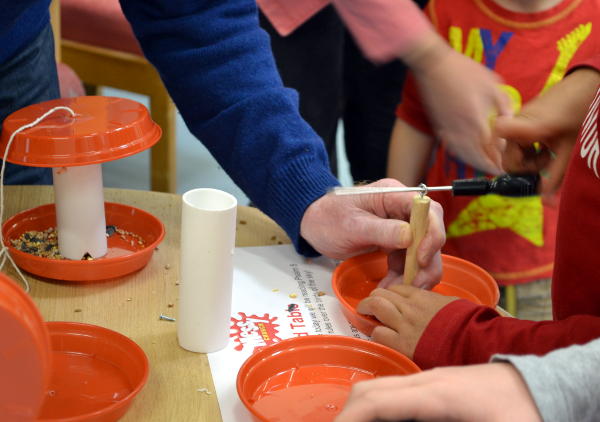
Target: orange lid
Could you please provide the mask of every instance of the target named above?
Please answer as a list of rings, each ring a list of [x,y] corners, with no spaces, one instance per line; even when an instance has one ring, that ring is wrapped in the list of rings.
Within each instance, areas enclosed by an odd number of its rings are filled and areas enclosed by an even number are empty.
[[[335,335],[314,335],[288,339],[261,349],[246,360],[240,368],[237,378],[237,389],[239,397],[253,416],[255,421],[302,421],[307,420],[325,422],[332,421],[341,410],[354,383],[381,376],[410,374],[421,371],[409,358],[390,348],[373,342],[355,338]]]
[[[10,137],[15,130],[24,125],[32,122],[54,107],[61,106],[70,107],[77,115],[73,117],[67,110],[58,110],[33,127],[18,133],[13,141],[6,161],[21,165],[43,167],[57,167],[95,164],[118,159],[138,153],[154,145],[161,138],[161,129],[151,118],[147,109],[142,104],[128,99],[98,96],[88,96],[53,100],[28,106],[11,114],[4,120],[0,143],[0,152],[3,156]]]
[[[17,422],[26,421],[113,422],[123,416],[147,381],[149,372],[148,360],[143,350],[133,341],[120,333],[95,325],[67,322],[44,322],[32,299],[5,274],[0,273],[0,379],[0,413],[2,419]]]
[[[50,341],[41,315],[29,296],[5,274],[0,273],[0,346],[0,414],[3,420],[17,421],[31,421],[35,419],[44,399],[44,394],[50,379],[51,364]]]
[[[361,332],[370,336],[373,330],[380,322],[372,316],[360,314],[356,311],[357,304],[369,295],[378,285],[381,279],[387,274],[388,268],[387,255],[381,252],[373,252],[351,258],[341,263],[335,270],[332,277],[333,290],[341,303],[343,312],[347,319]],[[494,278],[482,268],[468,261],[449,255],[442,255],[442,277],[440,282],[431,290],[443,295],[454,296],[469,300],[475,303],[492,307],[497,305],[499,298],[499,291],[498,286]]]

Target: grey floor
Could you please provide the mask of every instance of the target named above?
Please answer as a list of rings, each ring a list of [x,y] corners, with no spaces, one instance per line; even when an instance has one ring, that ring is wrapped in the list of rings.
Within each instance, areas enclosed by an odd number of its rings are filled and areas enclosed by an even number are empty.
[[[177,119],[177,193],[183,193],[193,188],[207,187],[223,190],[230,193],[236,197],[239,204],[246,205],[250,201],[237,185],[233,182],[208,151],[190,132],[178,112]],[[114,187],[145,190],[150,189],[149,180],[149,150],[133,156],[103,164],[103,178],[105,187]],[[342,135],[342,126],[338,131],[338,159],[338,173],[341,181],[346,187],[352,183],[343,146],[340,140]],[[148,106],[148,99],[142,96],[112,89],[103,88],[101,95],[125,97],[138,101]]]

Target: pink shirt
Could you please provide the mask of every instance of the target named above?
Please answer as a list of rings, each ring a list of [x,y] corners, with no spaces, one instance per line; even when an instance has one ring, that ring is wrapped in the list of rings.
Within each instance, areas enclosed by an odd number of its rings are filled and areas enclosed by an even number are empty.
[[[330,3],[334,5],[338,13],[353,35],[366,56],[375,62],[383,62],[400,57],[420,38],[430,29],[430,24],[416,5],[410,0],[257,0],[258,5],[280,35],[284,36],[288,35],[317,12]]]

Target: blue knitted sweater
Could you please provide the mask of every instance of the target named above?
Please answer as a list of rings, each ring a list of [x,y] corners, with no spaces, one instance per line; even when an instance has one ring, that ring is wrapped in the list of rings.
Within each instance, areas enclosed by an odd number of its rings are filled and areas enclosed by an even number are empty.
[[[317,254],[299,235],[300,222],[306,207],[338,182],[330,172],[326,153],[321,140],[300,116],[296,91],[283,87],[271,53],[268,35],[259,28],[255,0],[120,0],[123,11],[130,22],[147,58],[155,65],[190,130],[205,144],[223,168],[257,206],[281,225],[291,238],[300,254],[311,255]],[[48,21],[48,0],[2,1],[4,10],[0,18],[0,61],[5,60],[39,33]]]

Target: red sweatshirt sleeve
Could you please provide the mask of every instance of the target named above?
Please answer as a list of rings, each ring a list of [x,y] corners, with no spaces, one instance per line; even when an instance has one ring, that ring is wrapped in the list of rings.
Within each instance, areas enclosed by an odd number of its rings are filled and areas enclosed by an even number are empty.
[[[438,312],[427,327],[416,347],[414,360],[423,370],[437,366],[461,365],[487,362],[494,353],[518,354],[533,354],[542,355],[556,349],[574,344],[583,344],[600,336],[600,318],[588,315],[577,315],[558,321],[546,321],[536,322],[501,316],[494,310],[488,307],[477,305],[465,300],[459,300],[451,303]]]
[[[433,136],[431,125],[421,101],[417,86],[416,81],[412,72],[408,70],[406,79],[403,87],[402,96],[402,102],[397,106],[396,113],[397,117],[403,120],[411,126],[420,131],[428,135]]]

